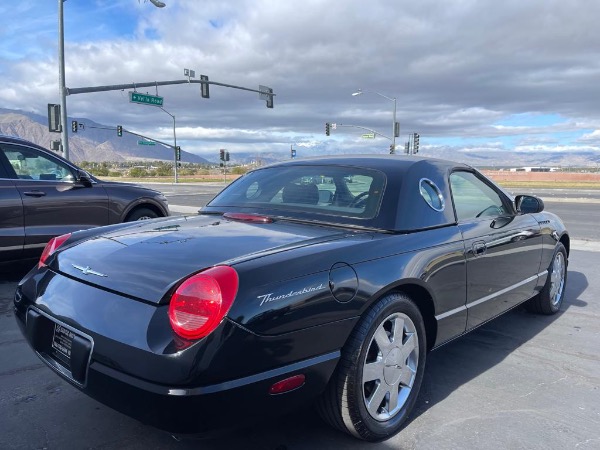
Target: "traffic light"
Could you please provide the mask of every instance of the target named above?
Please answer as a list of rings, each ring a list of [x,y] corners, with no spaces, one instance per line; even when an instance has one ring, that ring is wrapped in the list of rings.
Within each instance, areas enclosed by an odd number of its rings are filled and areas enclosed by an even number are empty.
[[[400,135],[400,124],[399,122],[395,122],[394,127],[394,135],[395,137],[399,137]]]
[[[224,149],[220,149],[220,160],[223,161],[225,160],[225,151]]]
[[[268,96],[266,100],[266,107],[269,108],[273,108],[273,95],[269,95]],[[270,94],[274,93],[273,92],[273,89],[269,87],[268,92]]]
[[[180,161],[181,159],[181,148],[180,146],[176,146],[176,150],[175,148],[176,154],[176,161]]]
[[[389,152],[390,154],[394,154],[395,152],[395,148],[393,144],[391,144],[389,148]]]
[[[326,136],[330,136],[330,126],[331,126],[329,122],[326,122],[325,125],[325,132]]]
[[[230,156],[228,151],[225,151],[225,161],[229,161],[230,160]]]
[[[411,143],[407,142],[405,144],[405,153],[408,154],[409,154],[410,148],[410,144]]]
[[[418,133],[414,133],[414,153],[418,153],[419,147],[419,137],[420,137]]]
[[[208,76],[204,75],[200,75],[201,87],[201,97],[204,98],[209,98],[209,84],[204,81],[208,82]]]
[[[78,122],[75,120],[73,120],[72,123],[72,132],[75,133],[78,131]]]
[[[291,158],[295,158],[296,156],[296,149],[291,149]]]
[[[117,134],[120,138],[123,134],[123,127],[120,125],[118,125],[117,128]]]
[[[61,121],[61,112],[60,105],[56,104],[48,104],[48,122],[49,132],[62,132]]]

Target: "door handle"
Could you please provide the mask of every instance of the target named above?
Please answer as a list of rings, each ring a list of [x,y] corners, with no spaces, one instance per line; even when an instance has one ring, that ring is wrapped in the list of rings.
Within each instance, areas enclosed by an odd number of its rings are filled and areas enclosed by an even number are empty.
[[[38,191],[37,190],[33,191],[28,191],[24,192],[24,195],[32,197],[42,197],[46,195],[46,193],[42,191]]]
[[[484,241],[478,241],[473,243],[472,248],[473,254],[476,256],[481,256],[485,254],[487,250],[487,247]]]

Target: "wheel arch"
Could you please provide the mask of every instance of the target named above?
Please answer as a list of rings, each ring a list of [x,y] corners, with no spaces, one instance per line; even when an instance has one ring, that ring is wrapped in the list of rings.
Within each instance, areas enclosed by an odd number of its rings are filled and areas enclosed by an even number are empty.
[[[415,304],[419,310],[423,318],[426,331],[427,349],[431,350],[436,342],[437,334],[437,322],[435,318],[435,307],[433,297],[429,290],[426,287],[414,280],[407,280],[402,283],[390,286],[380,291],[369,303],[369,308],[382,298],[390,294],[399,293],[407,295]]]
[[[567,258],[570,254],[570,236],[566,233],[564,233],[560,238],[559,242],[562,243],[565,248],[567,253]]]
[[[153,211],[160,217],[164,217],[167,215],[163,209],[158,205],[150,200],[146,199],[142,199],[138,201],[129,205],[128,206],[122,215],[121,222],[126,222],[129,216],[137,210],[141,208],[145,208],[149,209]]]

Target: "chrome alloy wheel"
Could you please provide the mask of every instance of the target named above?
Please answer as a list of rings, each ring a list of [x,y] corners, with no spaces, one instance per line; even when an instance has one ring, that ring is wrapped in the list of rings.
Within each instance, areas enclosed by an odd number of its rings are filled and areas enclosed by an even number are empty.
[[[363,368],[363,399],[369,415],[377,421],[387,421],[398,413],[407,401],[415,380],[419,359],[419,343],[415,325],[408,316],[402,313],[394,313],[381,322],[377,328],[369,344],[367,354]]]
[[[550,276],[551,285],[550,288],[550,297],[552,305],[556,307],[561,302],[565,283],[565,279],[566,267],[564,255],[562,252],[557,252],[555,255]]]

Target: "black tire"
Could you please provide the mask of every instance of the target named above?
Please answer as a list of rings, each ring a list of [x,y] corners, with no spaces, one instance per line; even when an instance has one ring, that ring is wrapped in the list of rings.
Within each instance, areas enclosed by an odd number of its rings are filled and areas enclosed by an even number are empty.
[[[350,336],[342,351],[340,362],[325,391],[317,403],[317,408],[322,418],[334,427],[366,441],[377,441],[388,438],[399,431],[412,409],[417,398],[424,372],[427,346],[424,322],[419,310],[409,297],[403,294],[389,294],[373,305],[364,315]],[[401,341],[395,341],[395,335],[400,330],[402,335]],[[372,379],[365,382],[365,375]]]
[[[525,305],[527,310],[534,313],[550,315],[554,314],[560,310],[564,298],[567,278],[567,266],[568,262],[566,250],[562,243],[558,243],[555,250],[551,263],[548,269],[548,276],[545,284],[541,292],[526,302]]]
[[[155,211],[149,208],[143,207],[138,207],[128,214],[127,218],[126,218],[125,222],[129,222],[141,220],[147,220],[152,219],[160,217]]]

